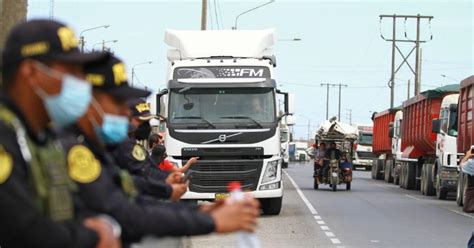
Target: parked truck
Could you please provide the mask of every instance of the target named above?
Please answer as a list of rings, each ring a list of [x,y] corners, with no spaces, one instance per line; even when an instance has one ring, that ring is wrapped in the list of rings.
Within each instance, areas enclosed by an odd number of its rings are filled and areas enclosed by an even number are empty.
[[[280,91],[277,87],[274,70],[276,60],[271,48],[274,41],[274,30],[235,31],[185,31],[167,30],[164,42],[172,47],[168,52],[169,67],[167,88],[157,95],[157,107],[160,115],[166,120],[165,143],[170,162],[179,167],[186,163],[191,157],[199,157],[198,162],[191,167],[192,178],[189,183],[189,189],[182,198],[189,200],[210,200],[221,199],[227,196],[227,184],[232,181],[239,181],[244,189],[260,200],[263,212],[270,215],[279,214],[282,206],[283,190],[281,164],[280,120],[292,112],[293,95]],[[277,94],[282,94],[285,108],[279,116]]]
[[[462,81],[461,84],[459,100],[458,107],[457,130],[457,152],[461,157],[474,143],[473,113],[474,99],[474,76],[470,76]],[[458,181],[456,199],[458,206],[462,206],[463,204],[464,193],[467,187],[468,175],[459,170],[459,179]]]
[[[373,122],[373,135],[372,152],[375,157],[372,162],[372,179],[384,179],[384,174],[381,172],[387,171],[391,170],[384,167],[392,168],[395,161],[395,150],[392,144],[393,139],[389,137],[389,132],[390,124],[394,122],[396,115],[400,118],[401,114],[401,107],[397,107],[383,111],[378,113],[374,113],[372,118]],[[387,182],[393,182],[389,178],[385,178]],[[391,173],[387,173],[388,177]]]
[[[363,167],[367,170],[371,169],[374,157],[372,150],[373,136],[373,125],[355,125],[358,131],[359,136],[357,140],[354,145],[355,150],[353,159],[353,163],[354,167]]]
[[[281,147],[282,167],[283,168],[288,168],[289,160],[289,149],[290,137],[289,128],[287,124],[286,126],[286,122],[284,123],[282,123],[280,129]]]
[[[455,124],[457,110],[456,105],[458,99],[459,85],[455,84],[425,91],[404,102],[401,112],[396,113],[394,120],[390,125],[389,134],[392,139],[392,153],[395,158],[393,162],[385,164],[384,169],[381,173],[389,180],[393,180],[405,189],[419,189],[424,194],[430,195],[436,194],[439,199],[445,199],[450,191],[456,191],[457,181],[457,162],[458,156],[456,148],[456,133],[449,129]]]

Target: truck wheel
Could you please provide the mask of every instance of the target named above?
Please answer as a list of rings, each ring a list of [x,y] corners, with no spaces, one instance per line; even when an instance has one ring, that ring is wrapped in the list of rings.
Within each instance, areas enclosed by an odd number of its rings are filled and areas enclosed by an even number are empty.
[[[447,197],[448,191],[446,189],[438,188],[436,190],[436,194],[437,198],[441,200],[445,200]]]
[[[456,202],[458,206],[463,206],[464,187],[463,178],[463,174],[460,174],[458,178],[459,178],[458,181],[457,187]]]
[[[383,167],[385,163],[384,164],[385,160],[378,160],[378,162],[376,168],[375,175],[377,180],[383,180],[384,178],[382,172]]]
[[[433,165],[431,164],[427,164],[425,170],[425,176],[426,174],[425,183],[425,194],[428,196],[432,196],[436,194],[436,190],[434,186],[433,179],[432,181],[433,175]]]
[[[423,196],[424,194],[425,196],[426,188],[426,166],[424,163],[422,166],[421,177],[420,182],[421,180],[421,185],[420,190]]]
[[[346,190],[351,190],[351,183],[349,182],[350,183],[346,183]]]
[[[283,162],[282,164],[282,168],[288,168],[288,163],[287,162]]]
[[[319,185],[317,181],[317,178],[314,178],[314,188],[316,191],[319,187]]]
[[[266,198],[260,199],[261,207],[263,214],[268,215],[279,215],[280,212],[282,207],[282,198],[284,197],[279,197],[277,198]]]
[[[400,188],[406,188],[405,179],[405,173],[406,169],[405,171],[406,166],[405,165],[407,164],[403,163],[402,163],[400,167],[399,176],[399,182]]]
[[[393,169],[393,160],[387,160],[386,163],[384,171],[384,180],[388,183],[392,183],[393,181],[392,171]]]
[[[373,160],[371,171],[371,175],[372,179],[376,179],[376,168],[378,163],[378,159],[374,159],[376,160]]]
[[[404,181],[405,179],[405,183],[406,189],[410,190],[415,189],[416,179],[416,164],[414,163],[406,163],[405,176]]]

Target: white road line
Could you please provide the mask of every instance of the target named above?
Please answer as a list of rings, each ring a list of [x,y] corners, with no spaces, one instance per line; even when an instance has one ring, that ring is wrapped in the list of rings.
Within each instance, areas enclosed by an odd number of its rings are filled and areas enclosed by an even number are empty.
[[[333,244],[341,244],[341,241],[339,239],[335,238],[332,238],[330,239]]]
[[[301,198],[312,214],[314,218],[320,226],[321,229],[325,231],[329,231],[330,229],[329,227],[325,225],[325,223],[322,219],[321,217],[313,206],[305,196],[299,187],[287,172],[283,170],[283,171],[286,175],[294,187]],[[341,244],[341,242],[339,239],[335,238],[335,234],[332,232],[325,232],[325,235],[330,238],[330,239],[333,244]],[[346,248],[343,246],[339,246],[336,248]]]
[[[303,201],[309,209],[312,214],[315,215],[319,213],[316,210],[309,201],[304,195],[300,189],[294,181],[284,169],[283,171],[286,175],[295,188],[298,194],[299,194]]]
[[[323,230],[329,230],[331,229],[327,226],[321,226],[319,227]]]
[[[466,213],[461,212],[456,210],[448,209],[450,211],[458,214],[464,216],[471,218],[473,218],[474,220],[474,216]]]
[[[418,198],[414,196],[407,194],[405,194],[406,197],[411,198],[417,200],[424,200],[419,198]]]
[[[335,237],[335,234],[331,232],[325,232],[326,236],[331,237]]]

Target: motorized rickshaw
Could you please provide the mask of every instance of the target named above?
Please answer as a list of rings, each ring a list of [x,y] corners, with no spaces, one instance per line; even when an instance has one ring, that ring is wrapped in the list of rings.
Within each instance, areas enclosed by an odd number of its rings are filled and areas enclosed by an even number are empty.
[[[337,191],[337,186],[341,184],[346,184],[346,190],[351,190],[352,174],[352,163],[353,147],[354,141],[356,141],[358,137],[357,129],[347,124],[342,123],[333,119],[323,122],[317,132],[315,137],[315,141],[318,145],[323,142],[327,144],[334,143],[340,152],[339,156],[335,156],[335,153],[327,154],[323,160],[314,162],[319,163],[319,171],[314,174],[314,189],[318,189],[320,184],[327,184],[331,187],[333,191]],[[327,166],[325,170],[323,170],[324,166]]]

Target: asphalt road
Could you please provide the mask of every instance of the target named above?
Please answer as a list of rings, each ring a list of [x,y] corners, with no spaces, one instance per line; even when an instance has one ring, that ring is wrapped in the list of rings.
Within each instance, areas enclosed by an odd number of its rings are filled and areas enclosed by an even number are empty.
[[[344,185],[340,185],[340,191],[332,192],[327,185],[323,185],[319,190],[312,189],[312,166],[308,163],[293,163],[285,170],[284,183],[284,204],[280,216],[262,216],[259,221],[259,227],[257,232],[263,247],[405,247],[466,247],[467,242],[474,228],[474,215],[464,214],[452,199],[443,201],[421,195],[418,191],[408,191],[391,184],[370,179],[370,172],[360,171],[355,172],[351,191],[346,191]],[[196,248],[205,247],[236,247],[235,235],[208,235],[184,239],[184,246]]]
[[[407,247],[466,247],[467,242],[474,228],[474,215],[464,214],[453,199],[444,201],[431,197],[423,196],[419,191],[409,191],[402,189],[395,185],[371,179],[370,172],[360,171],[354,172],[354,179],[351,191],[346,191],[344,185],[340,185],[340,191],[332,192],[327,185],[323,185],[319,190],[312,189],[312,166],[308,163],[293,163],[285,170],[284,183],[285,190],[282,213],[278,216],[262,216],[259,221],[259,227],[257,232],[263,247]],[[235,235],[209,235],[200,237],[195,237],[184,240],[185,247],[199,248],[204,247],[236,247]],[[292,181],[296,184],[300,192],[293,185]],[[303,198],[307,199],[308,205]]]

